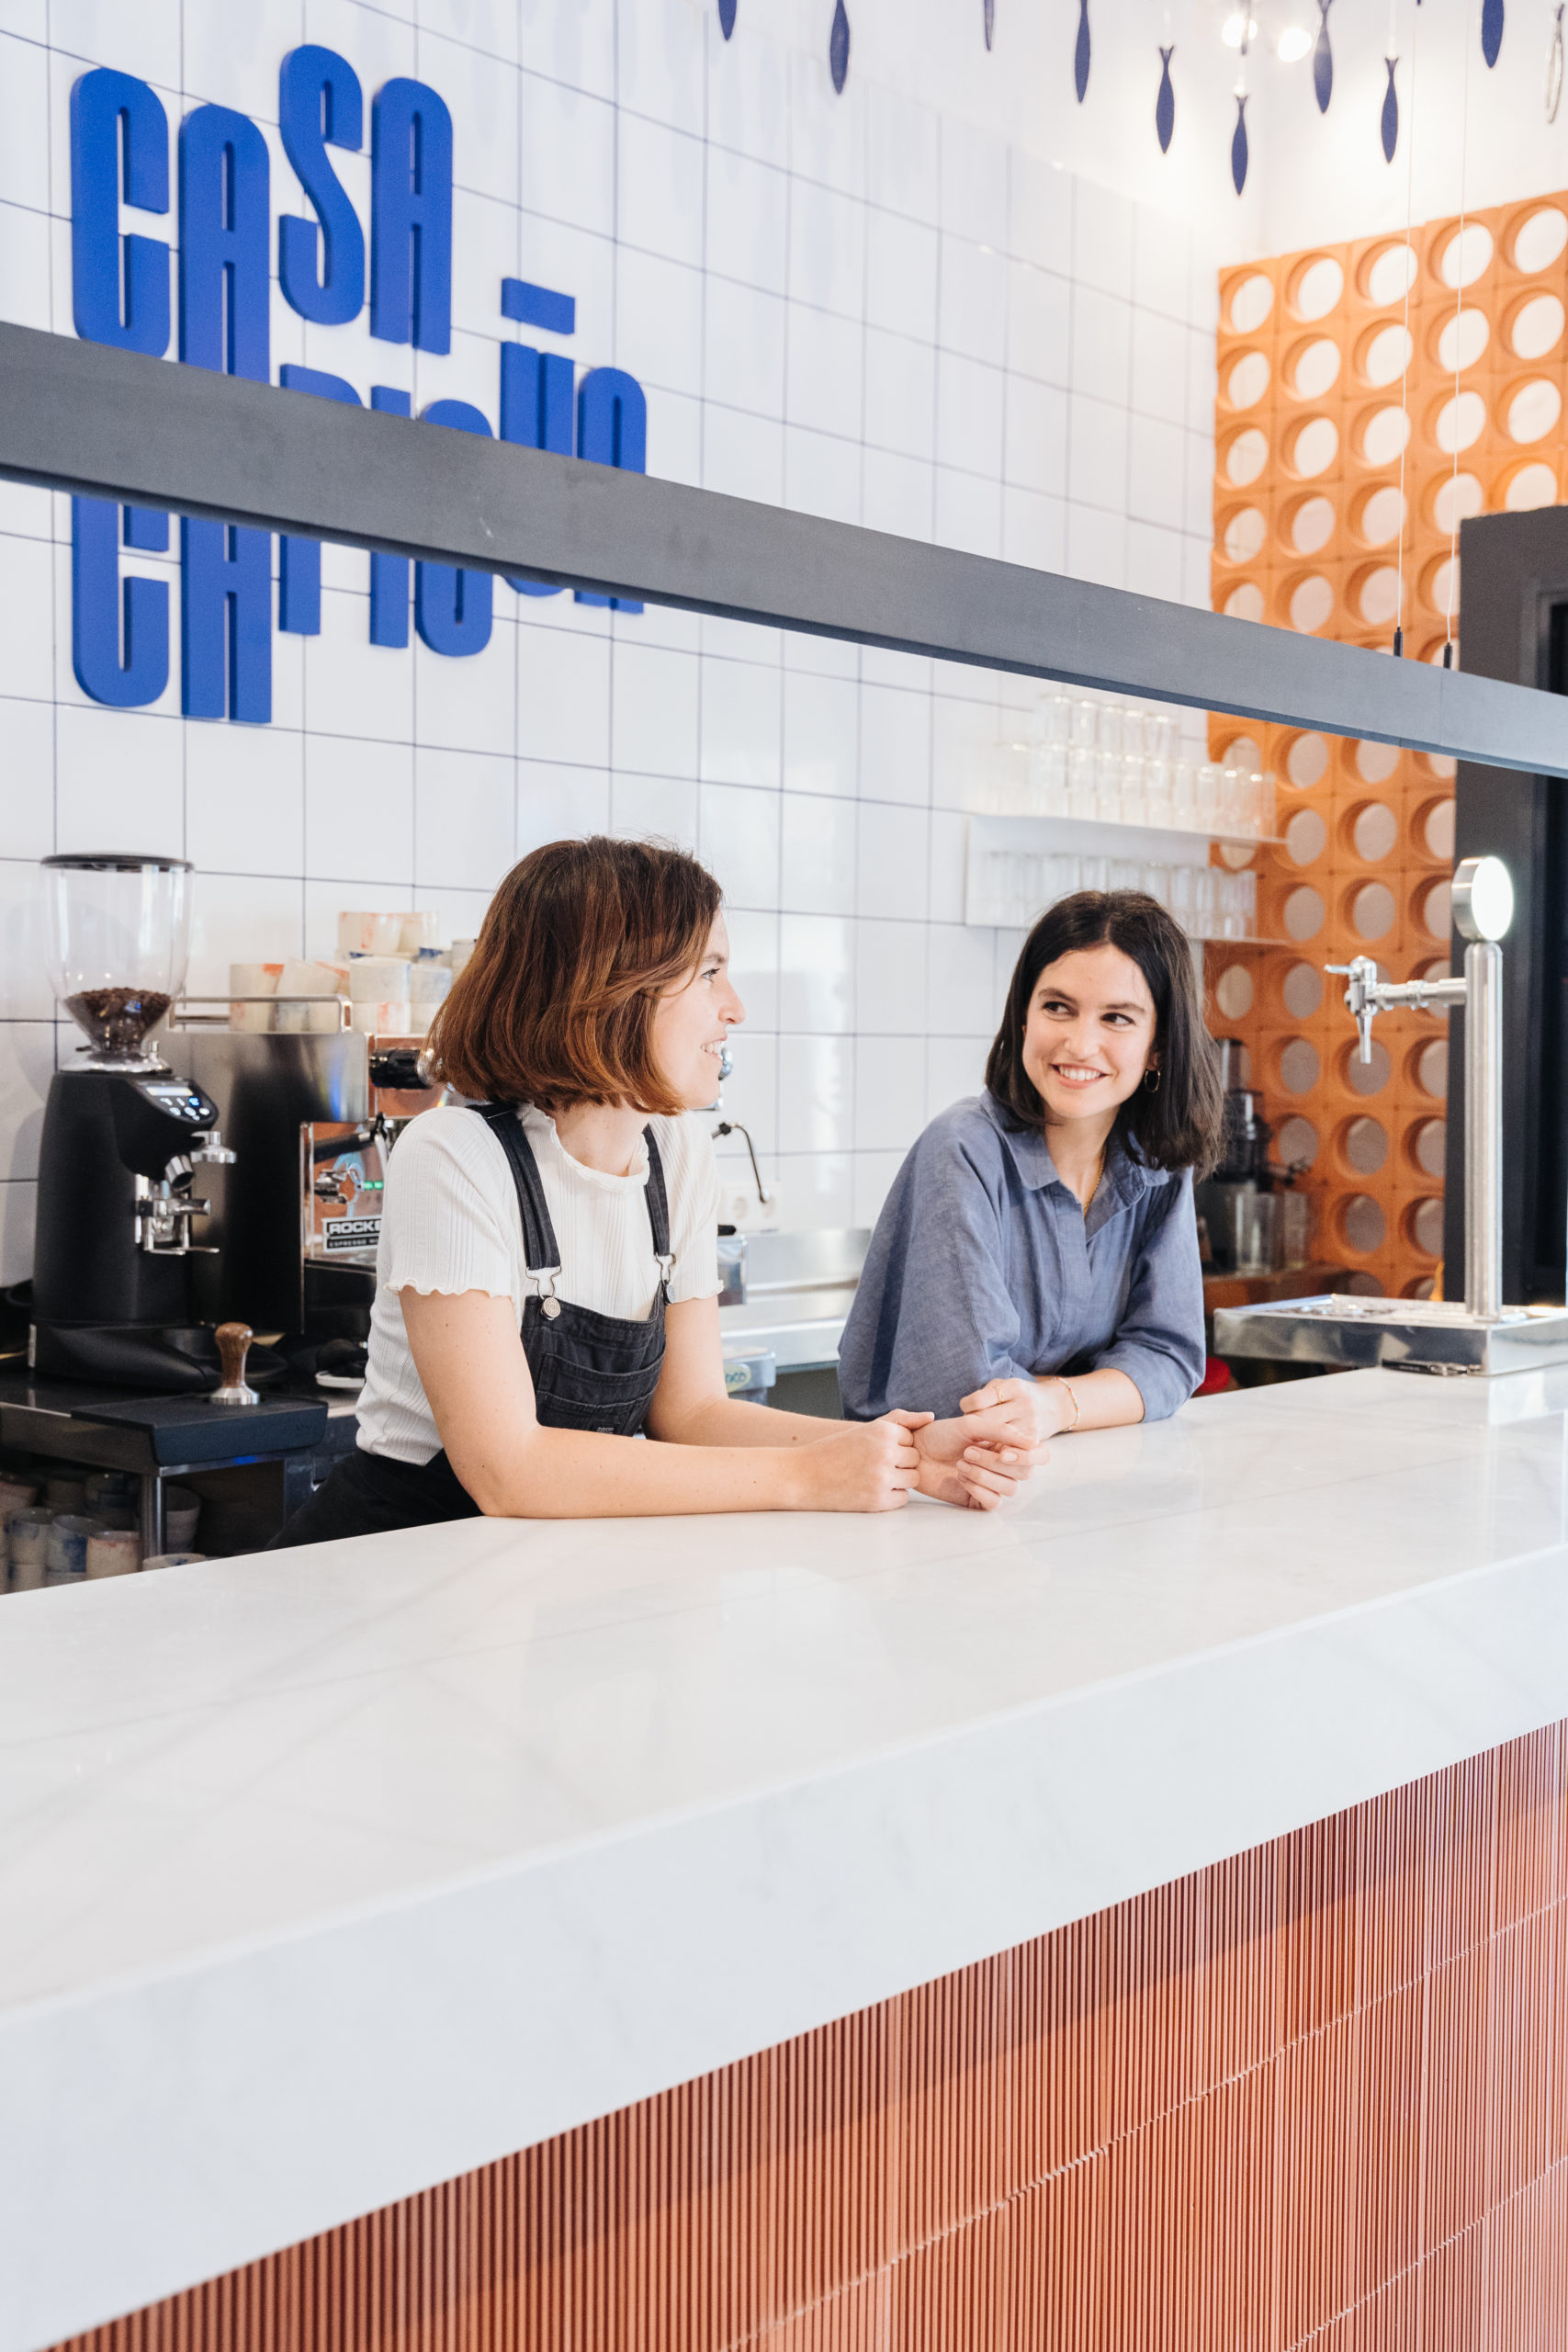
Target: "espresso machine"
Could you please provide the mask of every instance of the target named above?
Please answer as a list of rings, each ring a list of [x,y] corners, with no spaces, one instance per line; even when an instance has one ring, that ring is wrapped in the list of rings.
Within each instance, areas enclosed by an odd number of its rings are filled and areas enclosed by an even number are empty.
[[[236,1156],[213,1184],[209,1231],[217,1247],[195,1277],[198,1310],[216,1323],[236,1318],[277,1338],[291,1371],[328,1385],[357,1385],[376,1288],[376,1261],[388,1157],[408,1120],[441,1102],[445,1089],[429,1079],[422,1038],[366,1033],[342,1024],[348,1012],[335,999],[288,1005],[271,999],[272,1019],[290,1024],[261,1032],[231,1025],[242,1009],[226,1001],[186,999],[170,1016],[181,1060],[214,1108]]]
[[[193,1184],[235,1159],[220,1136],[218,1105],[198,1083],[173,1069],[149,1042],[183,984],[188,946],[191,869],[185,860],[157,856],[77,854],[44,860],[53,989],[88,1041],[51,1082],[40,1141],[29,1363],[39,1374],[174,1393],[213,1392],[225,1378],[213,1329],[200,1319],[193,1296],[193,1272],[215,1246],[196,1237],[210,1210]],[[250,1367],[252,1379],[283,1369],[258,1350]]]

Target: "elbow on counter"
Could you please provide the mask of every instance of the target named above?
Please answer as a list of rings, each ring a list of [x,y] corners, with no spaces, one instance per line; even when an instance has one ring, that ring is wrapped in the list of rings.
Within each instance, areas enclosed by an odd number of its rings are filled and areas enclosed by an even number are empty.
[[[538,1427],[503,1462],[468,1456],[460,1443],[447,1448],[447,1458],[457,1477],[481,1516],[499,1519],[539,1519],[583,1515],[580,1487],[575,1501],[569,1504],[562,1496],[572,1492],[573,1481],[559,1475],[566,1466],[551,1457],[559,1452],[549,1442],[560,1433]]]
[[[1203,1379],[1208,1361],[1201,1341],[1194,1348],[1179,1337],[1165,1350],[1134,1343],[1116,1343],[1094,1359],[1092,1370],[1118,1370],[1135,1386],[1143,1402],[1143,1419],[1146,1424],[1172,1418],[1195,1395]]]

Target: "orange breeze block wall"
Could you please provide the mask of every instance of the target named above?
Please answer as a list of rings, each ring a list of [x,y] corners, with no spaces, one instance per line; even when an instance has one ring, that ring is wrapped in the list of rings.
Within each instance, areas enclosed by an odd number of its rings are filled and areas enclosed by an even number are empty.
[[[1400,563],[1406,658],[1441,661],[1450,591],[1450,537],[1460,517],[1562,502],[1568,473],[1564,408],[1568,197],[1435,220],[1410,233],[1306,251],[1221,274],[1213,605],[1230,613],[1390,651],[1400,607]],[[1439,1279],[1447,1021],[1412,1013],[1379,1016],[1371,1070],[1358,1065],[1341,982],[1324,978],[1322,966],[1368,953],[1396,980],[1449,968],[1448,880],[1453,845],[1452,763],[1287,729],[1249,729],[1217,717],[1211,724],[1213,757],[1243,739],[1242,759],[1276,772],[1283,845],[1259,852],[1258,935],[1289,944],[1208,960],[1216,1032],[1246,1040],[1281,1160],[1308,1160],[1317,1215],[1315,1255],[1352,1268],[1355,1288],[1423,1295]]]
[[[1568,2324],[1568,1724],[1547,1729],[77,2338],[72,2352],[1562,2352]]]

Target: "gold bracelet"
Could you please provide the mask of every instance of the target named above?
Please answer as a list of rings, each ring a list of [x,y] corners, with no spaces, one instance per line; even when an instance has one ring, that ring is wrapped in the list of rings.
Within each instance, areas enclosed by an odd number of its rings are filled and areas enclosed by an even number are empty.
[[[1070,1433],[1077,1429],[1081,1416],[1081,1408],[1069,1381],[1062,1375],[1053,1375],[1056,1381],[1065,1390],[1073,1405],[1075,1416],[1063,1433]]]

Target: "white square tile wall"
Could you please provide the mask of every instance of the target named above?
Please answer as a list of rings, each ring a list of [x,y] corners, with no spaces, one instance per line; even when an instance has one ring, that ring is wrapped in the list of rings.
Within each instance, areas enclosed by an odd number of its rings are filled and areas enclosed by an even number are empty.
[[[371,92],[391,74],[423,74],[453,111],[457,175],[453,350],[444,358],[301,322],[274,291],[274,355],[433,398],[468,398],[495,419],[500,275],[511,271],[577,297],[576,362],[628,368],[647,388],[650,471],[926,539],[1207,603],[1214,253],[1177,217],[1065,171],[992,130],[877,83],[902,0],[859,0],[856,62],[843,97],[833,96],[810,10],[745,6],[730,45],[705,0],[276,0],[238,13],[216,0],[131,8],[44,0],[0,12],[0,316],[72,333],[67,104],[79,72],[107,62],[154,82],[174,124],[202,99],[241,107],[264,127],[273,155],[273,213],[305,209],[276,133],[277,62],[300,40],[340,50]],[[52,1024],[31,897],[33,861],[54,847],[141,846],[186,854],[198,865],[193,987],[222,989],[229,957],[321,950],[341,904],[435,905],[448,934],[473,931],[493,882],[517,854],[566,831],[663,834],[695,847],[725,884],[749,1022],[727,1108],[750,1124],[794,1224],[870,1219],[921,1123],[978,1080],[1018,937],[963,929],[964,763],[1019,690],[986,674],[649,610],[639,617],[496,589],[492,643],[470,662],[368,646],[365,558],[327,552],[320,638],[274,637],[274,719],[267,729],[181,720],[174,685],[154,710],[115,713],[87,702],[71,673],[69,502],[0,484],[0,1280],[28,1272],[37,1135],[49,1071],[73,1037]],[[368,159],[333,153],[363,214]],[[168,576],[169,559],[131,555],[126,569]]]

